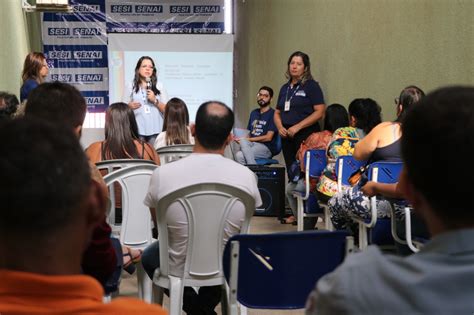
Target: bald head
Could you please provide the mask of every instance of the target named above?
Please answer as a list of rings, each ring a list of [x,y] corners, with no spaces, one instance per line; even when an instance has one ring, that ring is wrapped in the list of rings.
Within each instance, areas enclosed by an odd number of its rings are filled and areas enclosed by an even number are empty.
[[[212,150],[217,150],[222,148],[226,142],[226,140],[230,133],[234,124],[234,114],[224,103],[217,101],[210,101],[202,104],[197,111],[195,125],[195,136],[199,142],[205,149]]]

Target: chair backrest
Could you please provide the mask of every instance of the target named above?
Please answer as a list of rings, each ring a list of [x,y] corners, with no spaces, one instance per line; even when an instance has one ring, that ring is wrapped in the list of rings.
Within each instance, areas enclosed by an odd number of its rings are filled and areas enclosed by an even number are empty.
[[[383,183],[394,183],[398,182],[398,180],[403,164],[402,162],[390,162],[378,161],[380,162],[375,162],[369,165],[368,172],[368,176],[369,180],[378,182]]]
[[[326,150],[322,149],[312,149],[306,151],[305,158],[305,171],[308,176],[313,177],[319,177],[326,166],[327,165]]]
[[[255,211],[255,201],[252,195],[247,192],[233,186],[219,183],[202,183],[184,187],[160,198],[156,207],[160,245],[160,276],[158,282],[165,281],[170,274],[169,263],[169,238],[166,215],[172,204],[177,203],[184,208],[188,221],[188,236],[186,258],[183,277],[184,286],[201,286],[218,285],[224,283],[222,268],[222,254],[224,246],[224,229],[227,217],[237,203],[241,203],[245,210],[245,216],[239,233],[248,233],[250,219]]]
[[[107,175],[103,178],[108,187],[118,182],[122,189],[122,226],[120,234],[120,240],[122,244],[133,246],[148,244],[152,240],[151,223],[151,215],[148,207],[143,204],[152,173],[159,166],[150,164],[141,164],[123,168]]]
[[[325,231],[308,231],[302,232],[236,235],[232,237],[226,245],[223,258],[225,276],[229,283],[231,295],[230,305],[236,297],[238,302],[250,308],[269,309],[295,309],[304,307],[308,296],[319,278],[335,269],[344,260],[345,254],[353,250],[353,238],[348,236],[348,232],[342,231],[329,232]]]
[[[348,181],[349,177],[357,170],[362,166],[366,165],[367,161],[362,161],[356,160],[352,155],[348,155],[344,156],[339,156],[336,161],[335,173],[336,175],[338,186],[338,191],[341,191],[343,185],[347,186],[350,185]]]
[[[159,154],[160,160],[161,165],[172,162],[189,155],[193,152],[194,145],[190,144],[177,144],[179,145],[175,145],[165,146],[158,149],[155,151]]]
[[[149,160],[137,159],[118,159],[114,160],[107,160],[96,162],[95,164],[97,168],[102,174],[104,176],[120,169],[132,166],[139,165],[157,165],[154,161]],[[115,218],[116,196],[116,192],[118,193],[121,191],[114,189],[114,185],[110,185],[108,190],[111,203],[109,204],[108,215],[108,223],[112,225],[112,226],[116,226]]]
[[[274,135],[275,139],[276,139],[275,146],[275,152],[271,153],[273,154],[273,156],[277,155],[281,152],[282,148],[282,141],[280,136],[277,131]]]

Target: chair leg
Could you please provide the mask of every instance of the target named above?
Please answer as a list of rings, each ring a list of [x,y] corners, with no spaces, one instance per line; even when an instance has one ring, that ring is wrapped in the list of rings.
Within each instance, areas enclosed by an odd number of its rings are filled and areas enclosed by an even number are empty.
[[[164,288],[161,287],[156,285],[153,282],[152,287],[152,303],[155,304],[163,305]]]
[[[360,250],[361,250],[365,249],[368,245],[367,228],[361,223],[359,223],[359,246]]]
[[[181,279],[176,277],[170,276],[170,310],[169,314],[172,315],[181,315],[182,306],[183,292],[183,285]]]
[[[228,310],[229,312],[228,306],[229,308],[228,301],[228,291],[226,283],[224,283],[221,288],[222,292],[221,293],[221,311],[222,315],[228,315]]]
[[[324,215],[325,229],[329,231],[334,231],[334,227],[331,220],[330,215],[329,207],[326,205],[323,206],[324,211]]]
[[[304,224],[303,226],[304,218],[304,202],[302,198],[298,196],[297,199],[297,211],[298,215],[297,220],[297,231],[303,231]]]
[[[141,264],[142,263],[139,263],[135,266],[137,266],[137,271],[138,291],[138,297],[148,303],[152,303],[152,282],[151,280],[146,273]]]

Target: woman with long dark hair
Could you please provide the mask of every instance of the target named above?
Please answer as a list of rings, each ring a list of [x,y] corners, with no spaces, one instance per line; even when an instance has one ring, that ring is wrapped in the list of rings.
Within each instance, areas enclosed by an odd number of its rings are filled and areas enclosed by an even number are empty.
[[[420,99],[425,95],[421,89],[415,86],[408,86],[402,90],[400,96],[396,99],[397,115],[398,118],[394,121],[383,122],[374,127],[364,138],[355,145],[353,156],[358,160],[366,160],[370,163],[381,161],[393,161],[397,162],[402,161],[401,152],[401,126],[403,118],[407,111],[417,104]],[[366,219],[370,219],[369,198],[363,194],[361,188],[364,183],[359,183],[350,189],[336,194],[329,200],[328,204],[331,215],[331,219],[336,229],[346,229],[352,227],[351,213],[355,213],[359,217]],[[377,207],[378,217],[387,217],[390,213],[390,206],[387,200],[377,200]]]
[[[163,116],[168,98],[167,94],[162,85],[157,81],[157,70],[154,62],[152,58],[148,56],[142,56],[138,61],[135,68],[135,75],[133,80],[132,89],[130,96],[130,101],[128,105],[134,112],[138,126],[138,135],[142,141],[146,141],[150,144],[153,145],[158,134],[162,131],[163,125]]]
[[[165,146],[180,144],[194,144],[194,139],[191,134],[189,126],[189,113],[186,105],[184,101],[178,98],[171,98],[166,105],[164,119],[163,130],[157,138],[154,144],[155,149]]]
[[[286,166],[287,172],[294,161],[297,152],[301,144],[311,133],[321,131],[318,122],[324,115],[325,109],[323,94],[319,85],[312,77],[309,56],[301,51],[296,51],[288,58],[286,75],[288,82],[284,84],[280,90],[276,109],[274,115],[274,121],[282,140],[282,148]]]
[[[28,98],[29,93],[40,84],[44,82],[49,70],[45,55],[40,52],[31,52],[25,57],[22,73],[22,85],[20,89],[20,101],[21,103]]]
[[[119,102],[111,105],[106,109],[105,134],[105,140],[91,144],[85,151],[91,162],[95,163],[106,160],[123,159],[141,159],[154,161],[158,165],[161,163],[158,155],[151,145],[143,141],[138,138],[138,129],[134,114],[127,104]],[[124,253],[124,259],[123,263],[124,269],[130,273],[134,272],[135,268],[133,264],[139,262],[141,255],[141,251],[122,246],[122,250]],[[116,221],[121,222],[122,209],[121,204],[121,189],[119,185],[114,186],[116,199],[115,204]]]
[[[118,159],[140,159],[151,160],[158,164],[160,160],[155,150],[147,143],[138,138],[138,128],[133,111],[129,108],[127,104],[119,102],[111,105],[106,109],[105,134],[105,140],[100,142],[96,142],[92,144],[87,148],[86,152],[90,160],[95,163],[99,161]]]

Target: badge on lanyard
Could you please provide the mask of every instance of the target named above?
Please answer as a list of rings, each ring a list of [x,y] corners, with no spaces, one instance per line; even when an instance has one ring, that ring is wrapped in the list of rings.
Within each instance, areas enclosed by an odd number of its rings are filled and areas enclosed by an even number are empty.
[[[290,109],[290,100],[286,101],[285,100],[284,107],[284,111],[289,111]]]
[[[144,109],[145,114],[150,114],[151,112],[151,110],[150,106],[146,105],[145,104]]]

